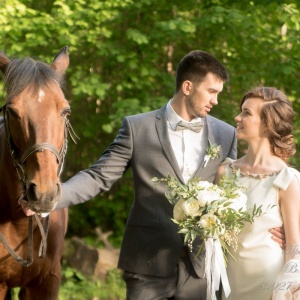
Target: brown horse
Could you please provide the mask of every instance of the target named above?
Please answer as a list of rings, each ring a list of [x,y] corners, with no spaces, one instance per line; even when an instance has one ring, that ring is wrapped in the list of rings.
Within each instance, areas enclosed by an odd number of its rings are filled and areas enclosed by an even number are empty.
[[[67,136],[70,126],[67,117],[70,112],[70,107],[68,102],[65,98],[60,86],[63,75],[69,63],[68,48],[64,47],[56,56],[51,65],[30,58],[9,60],[5,54],[0,51],[0,68],[3,73],[6,90],[6,104],[0,109],[3,113],[4,120],[0,126],[0,253],[0,300],[4,299],[8,290],[20,286],[19,299],[42,300],[57,299],[59,290],[61,275],[61,259],[67,222],[67,211],[63,209],[51,212],[49,217],[42,217],[43,214],[52,211],[61,197],[61,186],[59,176],[62,169],[67,146]],[[19,198],[28,201],[30,209],[36,212],[35,217],[26,217],[18,202]]]

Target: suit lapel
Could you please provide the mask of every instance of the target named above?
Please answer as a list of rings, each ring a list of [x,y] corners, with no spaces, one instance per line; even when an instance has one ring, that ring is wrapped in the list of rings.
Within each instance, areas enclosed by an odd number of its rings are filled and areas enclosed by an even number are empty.
[[[216,136],[216,132],[215,128],[216,124],[210,116],[207,116],[208,135],[209,145],[209,146],[213,144],[217,144],[218,137]]]
[[[208,142],[207,147],[209,147],[213,144],[218,144],[217,139],[218,141],[218,137],[216,136],[216,132],[215,128],[216,124],[210,116],[208,115],[206,118],[208,134]],[[194,177],[203,177],[204,173],[205,175],[205,169],[204,165],[205,161],[204,160],[205,154],[199,168],[195,174]],[[211,159],[207,164],[208,166],[211,162]]]
[[[184,183],[183,178],[178,165],[174,152],[172,148],[171,143],[169,138],[167,122],[166,113],[166,106],[165,106],[158,110],[156,117],[156,128],[159,140],[161,144],[164,153],[166,157],[173,169],[179,179]]]

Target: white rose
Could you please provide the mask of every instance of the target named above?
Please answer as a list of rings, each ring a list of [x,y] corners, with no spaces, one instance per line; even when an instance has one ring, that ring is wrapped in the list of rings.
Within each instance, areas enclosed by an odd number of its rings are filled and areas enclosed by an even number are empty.
[[[211,183],[207,181],[199,181],[197,184],[197,186],[201,189],[206,189],[211,186],[212,186],[212,183]]]
[[[215,215],[211,214],[205,214],[207,215],[203,215],[198,223],[199,223],[200,227],[205,228],[211,228],[215,223],[216,225],[217,219],[217,217]]]
[[[232,203],[228,206],[234,210],[237,211],[241,209],[243,210],[241,211],[246,211],[247,209],[247,195],[240,191],[237,191],[238,196],[236,198],[232,199]]]
[[[198,202],[201,207],[203,207],[207,204],[210,204],[212,201],[217,200],[221,200],[220,190],[204,190],[203,191],[199,191],[197,196]]]
[[[197,199],[191,199],[184,201],[182,205],[184,213],[189,216],[196,216],[199,212],[200,207],[198,202]]]
[[[207,228],[209,223],[208,224],[208,220],[205,218],[201,218],[201,219],[198,223],[200,227],[205,228]]]

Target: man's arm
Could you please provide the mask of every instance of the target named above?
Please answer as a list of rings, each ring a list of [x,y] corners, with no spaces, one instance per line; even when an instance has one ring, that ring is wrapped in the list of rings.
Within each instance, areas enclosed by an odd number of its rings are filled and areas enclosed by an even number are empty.
[[[284,227],[277,227],[269,230],[269,231],[272,235],[272,239],[279,244],[282,249],[285,250],[286,242],[285,236]]]
[[[122,125],[114,141],[105,151],[99,159],[92,166],[85,170],[81,171],[71,178],[66,182],[62,184],[62,196],[55,209],[57,209],[71,206],[86,202],[102,192],[108,191],[117,180],[122,177],[124,173],[129,167],[132,154],[132,139],[130,125],[128,118],[127,117],[123,119]]]
[[[124,173],[130,165],[130,162],[132,154],[132,139],[130,125],[128,118],[126,116],[123,120],[122,125],[114,141],[106,150],[100,158],[92,166],[85,170],[81,171],[71,178],[66,182],[62,184],[62,197],[54,209],[58,209],[83,203],[91,199],[101,192],[108,191],[111,187]],[[24,212],[27,216],[34,214],[29,208],[28,203],[22,196],[19,201],[19,202]]]

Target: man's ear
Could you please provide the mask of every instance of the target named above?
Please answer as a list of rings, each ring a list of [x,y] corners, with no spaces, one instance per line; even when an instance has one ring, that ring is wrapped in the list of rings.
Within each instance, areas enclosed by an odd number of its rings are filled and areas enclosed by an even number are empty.
[[[193,83],[191,81],[187,80],[185,81],[184,81],[182,85],[182,89],[183,93],[187,96],[190,95],[192,89]]]

